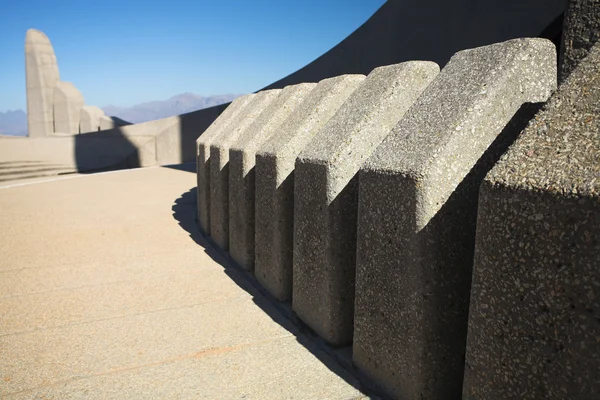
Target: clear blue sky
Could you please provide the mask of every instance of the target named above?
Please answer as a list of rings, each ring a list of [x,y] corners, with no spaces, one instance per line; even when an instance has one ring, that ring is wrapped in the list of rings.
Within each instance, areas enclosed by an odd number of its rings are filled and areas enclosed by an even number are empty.
[[[87,104],[101,106],[111,105],[128,106],[147,101],[168,99],[172,95],[188,92],[204,95],[253,92],[299,69],[337,44],[369,18],[386,1],[382,0],[226,0],[112,1],[60,0],[0,0],[0,111],[26,109],[24,61],[24,42],[27,29],[34,28],[43,31],[51,41],[57,56],[61,80],[73,82],[83,94]]]

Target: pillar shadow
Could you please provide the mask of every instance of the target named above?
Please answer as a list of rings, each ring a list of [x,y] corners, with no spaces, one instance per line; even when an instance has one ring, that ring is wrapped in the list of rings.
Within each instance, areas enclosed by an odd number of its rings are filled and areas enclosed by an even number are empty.
[[[254,302],[259,307],[274,321],[293,334],[298,342],[309,351],[334,373],[363,393],[369,395],[374,399],[382,399],[386,398],[376,384],[365,376],[353,366],[351,359],[351,346],[336,349],[331,347],[316,335],[298,319],[292,311],[291,304],[279,302],[263,288],[253,276],[242,268],[225,252],[219,249],[215,243],[201,232],[197,222],[197,205],[196,186],[180,196],[172,206],[173,216],[178,223],[189,235],[192,240],[203,248],[206,253],[216,262],[223,266],[224,271],[237,285],[251,295]],[[189,164],[185,168],[190,169]]]
[[[104,171],[141,167],[140,149],[127,136],[121,127],[108,130],[74,135],[75,144],[74,147],[76,168],[79,173],[90,173]]]

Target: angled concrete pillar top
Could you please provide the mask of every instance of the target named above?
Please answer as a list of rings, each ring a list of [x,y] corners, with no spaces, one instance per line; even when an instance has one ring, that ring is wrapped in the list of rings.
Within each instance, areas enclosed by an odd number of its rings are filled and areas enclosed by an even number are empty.
[[[314,88],[318,84],[314,83],[301,83],[301,84],[286,86],[281,92],[278,97],[254,122],[247,130],[247,132],[231,145],[232,152],[240,152],[245,156],[244,161],[244,170],[246,172],[255,165],[255,155],[262,145],[281,129],[281,125],[289,116],[301,103]]]
[[[40,31],[33,29],[29,29],[26,34],[25,48],[27,100],[28,134],[31,137],[41,137],[48,136],[54,133],[53,114],[54,90],[59,81],[59,71],[55,54],[51,43],[47,36]]]
[[[439,72],[438,64],[430,62],[409,62],[375,68],[297,158],[295,169],[293,283],[293,308],[299,317],[328,342],[338,345],[350,343],[353,333],[354,287],[356,240],[356,220],[358,197],[356,178],[351,182],[363,164]]]
[[[521,105],[526,102],[533,103],[545,101],[556,88],[556,68],[552,64],[556,59],[556,51],[552,42],[544,39],[515,39],[510,41],[459,52],[453,56],[448,64],[407,116],[385,140],[364,167],[368,170],[402,171],[417,179],[437,179],[443,177],[444,189],[436,189],[428,200],[428,204],[442,204],[445,198],[460,181]],[[471,64],[465,66],[465,60],[470,60]]]
[[[244,135],[247,129],[259,116],[279,95],[281,89],[273,89],[257,93],[248,105],[237,114],[218,136],[213,139],[210,144],[210,217],[210,233],[213,240],[224,250],[229,250],[229,147],[240,137]]]
[[[522,133],[511,148],[486,177],[481,188],[478,215],[466,358],[469,368],[465,370],[463,398],[588,399],[598,397],[600,361],[599,343],[600,327],[600,164],[600,44],[596,44]]]
[[[459,398],[462,388],[469,294],[475,235],[478,189],[482,180],[534,112],[525,103],[545,101],[556,87],[556,52],[553,43],[543,39],[517,39],[497,44],[458,52],[423,93],[403,118],[376,150],[360,172],[357,241],[355,323],[353,353],[354,362],[397,398]]]
[[[80,119],[80,127],[79,132],[84,133],[95,132],[99,130],[100,126],[100,118],[105,115],[103,110],[98,107],[94,106],[89,106],[85,105],[81,108]]]
[[[54,116],[54,129],[56,133],[77,134],[79,133],[81,110],[84,105],[84,98],[78,89],[70,82],[65,82],[59,81],[55,89],[54,96],[53,114]]]
[[[254,171],[256,150],[267,140],[280,129],[282,124],[285,120],[308,95],[317,83],[303,83],[284,88],[279,95],[256,119],[230,148],[229,161],[230,165],[229,170],[229,233],[230,237],[229,250],[233,259],[246,270],[253,270],[255,241],[254,236],[255,226],[254,222],[255,196],[255,186]]]
[[[284,128],[261,147],[258,152],[259,155],[268,155],[276,157],[279,163],[277,172],[278,181],[280,184],[293,169],[296,158],[304,148],[316,135],[323,126],[335,113],[352,92],[356,89],[365,78],[365,75],[343,75],[338,77],[325,79],[317,85],[306,99],[290,116],[285,122]]]
[[[366,78],[362,75],[344,75],[338,77],[326,79],[320,82],[281,125],[281,129],[270,138],[259,150],[256,155],[255,230],[255,275],[260,283],[279,300],[290,300],[292,292],[292,257],[294,194],[294,178],[293,174],[296,157]]]
[[[197,153],[197,188],[198,216],[199,224],[204,233],[210,234],[210,181],[209,177],[210,163],[210,143],[231,123],[234,118],[242,109],[248,105],[255,95],[249,94],[234,99],[231,103],[211,125],[200,135],[196,141]]]

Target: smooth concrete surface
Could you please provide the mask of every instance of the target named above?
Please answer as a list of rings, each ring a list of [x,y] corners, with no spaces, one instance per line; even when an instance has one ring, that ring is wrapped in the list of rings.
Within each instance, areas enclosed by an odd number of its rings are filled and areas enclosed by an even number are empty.
[[[304,83],[290,86],[283,89],[277,99],[265,110],[236,142],[230,147],[229,164],[229,253],[238,264],[248,271],[254,271],[255,237],[255,166],[256,152],[264,142],[281,129],[281,125],[287,118],[306,97],[317,83]]]
[[[35,29],[29,29],[26,34],[25,45],[26,91],[27,103],[28,137],[43,137],[51,135],[54,131],[53,116],[53,105],[55,93],[55,88],[59,81],[59,72],[56,57],[51,43],[45,34]]]
[[[127,137],[117,131],[107,131],[78,135],[74,135],[39,138],[15,137],[0,137],[0,167],[11,168],[13,172],[24,171],[25,163],[30,165],[35,162],[41,168],[45,166],[55,166],[81,172],[110,169],[156,165],[156,151],[155,138],[151,136],[134,135]]]
[[[54,92],[53,108],[54,126],[54,132],[58,133],[75,134],[79,133],[81,110],[84,105],[84,99],[82,95],[72,82],[67,82],[59,81]]]
[[[570,75],[483,182],[480,195],[467,346],[464,399],[498,398],[543,399],[591,399],[600,397],[600,283],[600,123],[600,44],[596,44],[589,54]]]
[[[483,178],[520,131],[512,125],[516,118],[520,118],[523,103],[545,101],[556,87],[556,49],[550,41],[543,39],[517,39],[510,41],[459,52],[450,61],[378,148],[360,171],[356,274],[355,326],[352,359],[364,371],[379,382],[396,398],[459,398],[461,394],[474,244],[478,189]]]
[[[104,111],[98,107],[94,106],[89,106],[85,105],[81,108],[80,119],[79,133],[84,133],[95,132],[100,129],[100,117],[105,116]]]
[[[255,274],[260,283],[274,296],[281,301],[290,300],[292,292],[292,266],[294,195],[294,166],[296,158],[342,105],[364,80],[365,75],[344,75],[321,81],[281,125],[282,129],[261,146],[256,155],[255,220]]]
[[[252,100],[232,121],[210,144],[210,171],[209,175],[210,181],[210,234],[214,242],[223,250],[229,250],[229,148],[236,140],[245,135],[247,128],[251,126],[261,114],[279,96],[280,88],[257,93]]]
[[[128,125],[132,125],[130,123],[119,118],[114,116],[109,116],[103,115],[99,117],[99,126],[100,130],[108,130],[116,128],[123,127]]]
[[[198,221],[204,233],[210,234],[210,147],[213,140],[217,138],[234,120],[237,115],[250,103],[255,96],[254,93],[236,98],[210,126],[200,135],[196,141],[197,159],[197,186],[198,208]]]
[[[328,342],[335,345],[345,345],[351,343],[353,333],[356,236],[356,222],[358,199],[358,181],[355,176],[363,164],[439,72],[439,67],[436,63],[415,61],[377,68],[362,83],[301,153],[296,160],[294,178],[293,308],[299,317]]]
[[[247,398],[274,399],[357,399],[365,396],[354,387],[359,383],[301,334],[232,267],[203,239],[196,227],[193,165],[188,168],[150,168],[62,178],[0,188],[0,231],[4,232],[0,246],[0,360],[0,396],[4,399],[55,398],[66,399],[176,398],[234,399]]]

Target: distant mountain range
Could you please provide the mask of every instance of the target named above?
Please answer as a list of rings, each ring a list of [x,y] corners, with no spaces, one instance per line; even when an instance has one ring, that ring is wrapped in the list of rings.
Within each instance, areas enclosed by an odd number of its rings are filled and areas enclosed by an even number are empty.
[[[191,93],[184,93],[172,97],[164,101],[156,101],[143,103],[129,107],[106,106],[102,108],[107,115],[114,116],[133,123],[139,123],[168,117],[202,109],[229,102],[239,96],[232,94],[218,95],[205,97]],[[6,135],[27,136],[27,114],[22,110],[16,110],[14,111],[0,112],[0,134]]]
[[[139,123],[164,118],[189,112],[229,102],[240,95],[228,94],[205,97],[190,93],[184,93],[172,97],[164,101],[156,101],[143,103],[130,107],[123,107],[107,106],[102,108],[107,115],[114,116],[133,123]]]
[[[0,112],[0,134],[6,135],[21,136],[27,136],[27,114],[22,110],[16,110],[14,111]]]

